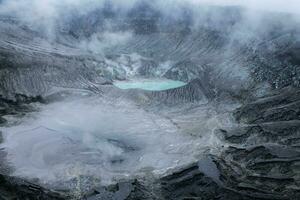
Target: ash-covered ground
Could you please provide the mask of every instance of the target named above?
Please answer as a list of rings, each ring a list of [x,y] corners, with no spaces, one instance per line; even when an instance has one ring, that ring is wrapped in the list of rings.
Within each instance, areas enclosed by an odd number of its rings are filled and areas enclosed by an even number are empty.
[[[254,1],[250,3],[234,4],[223,1],[191,1],[107,1],[101,0],[85,1],[77,0],[71,1],[1,0],[0,8],[0,199],[8,200],[13,199],[86,199],[90,200],[193,199],[253,200],[258,199],[300,199],[300,151],[299,147],[300,121],[300,26],[296,2],[285,3],[279,0],[270,4]]]

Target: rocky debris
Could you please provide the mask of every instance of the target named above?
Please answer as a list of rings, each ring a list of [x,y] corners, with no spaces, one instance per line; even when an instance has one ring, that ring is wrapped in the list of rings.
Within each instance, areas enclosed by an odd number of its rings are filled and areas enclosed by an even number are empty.
[[[148,95],[151,100],[155,102],[167,104],[185,103],[189,103],[198,102],[206,103],[210,100],[212,100],[215,96],[214,90],[206,86],[210,83],[205,82],[205,79],[194,79],[186,85],[178,88],[166,90],[164,91],[157,91],[149,93]]]
[[[189,166],[174,171],[168,175],[161,178],[147,182],[147,178],[120,182],[115,185],[96,188],[82,196],[81,199],[94,200],[111,200],[164,199],[169,200],[176,199],[193,199],[252,200],[267,199],[272,200],[276,199],[281,200],[296,200],[300,198],[299,178],[300,148],[299,142],[300,126],[300,122],[297,114],[288,114],[298,109],[297,103],[300,95],[299,89],[295,88],[284,88],[286,89],[272,91],[272,92],[247,103],[235,111],[235,116],[240,123],[238,127],[229,128],[222,130],[218,130],[217,134],[228,144],[226,146],[220,155],[210,156],[205,157],[198,162]],[[19,179],[11,178],[2,175],[0,181],[1,198],[5,200],[8,199],[25,197],[29,199],[71,199],[66,193],[62,193],[51,191]],[[276,113],[283,113],[274,117]],[[287,112],[281,112],[283,108]]]
[[[33,109],[30,105],[30,103],[45,103],[44,99],[40,96],[34,97],[29,97],[21,94],[17,94],[14,96],[14,100],[11,100],[3,98],[0,95],[0,125],[5,123],[7,119],[3,118],[6,115],[21,115],[31,111],[33,111]]]
[[[116,56],[125,55],[139,54],[141,63],[135,75],[147,77],[156,76],[163,76],[174,79],[188,82],[196,78],[209,79],[211,85],[219,90],[226,90],[238,94],[245,89],[249,89],[254,80],[259,83],[268,81],[274,88],[280,88],[290,84],[299,86],[299,66],[297,54],[299,48],[298,35],[299,30],[288,24],[281,23],[286,20],[286,16],[273,14],[266,22],[275,26],[268,27],[254,38],[246,38],[243,42],[229,36],[233,35],[228,31],[242,25],[240,21],[241,11],[235,7],[228,8],[216,7],[211,8],[211,13],[206,16],[202,16],[204,21],[209,19],[211,23],[205,24],[190,32],[192,22],[188,15],[181,21],[162,18],[159,12],[145,2],[138,5],[127,16],[120,16],[109,6],[102,8],[107,10],[97,9],[85,16],[73,16],[68,19],[62,18],[58,26],[56,40],[50,42],[32,27],[23,27],[21,22],[8,20],[4,17],[0,16],[0,33],[1,37],[0,46],[0,94],[6,97],[14,96],[13,92],[31,96],[42,95],[54,86],[72,88],[89,89],[96,92],[100,92],[98,86],[110,79],[118,79],[122,80],[128,78],[123,68],[124,63],[116,63]],[[89,51],[75,46],[82,41],[89,41],[94,33],[101,34],[104,29],[103,25],[106,19],[116,22],[112,30],[121,31],[129,31],[134,29],[135,34],[125,42],[106,50],[104,53],[111,54],[110,58]],[[159,66],[166,62],[171,62],[171,69],[162,70]],[[210,74],[203,74],[203,68],[212,70]],[[226,19],[219,17],[220,13],[227,15]],[[128,68],[135,68],[131,64]],[[283,26],[282,30],[276,27]],[[112,66],[111,62],[117,64]],[[249,78],[250,73],[253,77]],[[211,18],[207,17],[211,14]]]
[[[205,69],[201,66],[198,66],[197,64],[190,60],[185,60],[177,63],[167,71],[163,76],[169,79],[178,80],[184,82],[190,82],[191,80],[199,78],[200,79],[204,78],[204,73]]]
[[[164,19],[152,6],[140,4],[127,17],[114,18],[115,14],[112,9],[102,13],[97,10],[89,15],[77,17],[66,27],[62,20],[58,31],[57,41],[50,42],[35,30],[21,24],[16,20],[1,17],[0,22],[0,101],[0,126],[6,123],[5,115],[23,114],[30,111],[29,102],[43,102],[41,96],[52,87],[58,87],[87,89],[96,93],[102,92],[98,86],[113,78],[126,79],[126,70],[115,68],[91,53],[73,46],[82,39],[86,39],[103,30],[104,18],[113,19],[117,27],[111,27],[116,30],[134,30],[135,34],[129,41],[114,48],[113,53],[117,55],[128,55],[138,52],[142,58],[142,67],[137,70],[138,74],[146,77],[156,73],[159,64],[170,61],[176,64],[163,75],[169,78],[189,82],[185,87],[165,91],[142,93],[142,98],[153,100],[159,103],[176,104],[180,103],[201,102],[206,103],[223,91],[239,96],[251,96],[251,89],[262,83],[269,83],[275,90],[258,98],[254,96],[233,114],[241,126],[217,131],[227,145],[223,152],[210,158],[206,158],[192,165],[176,171],[149,184],[141,180],[123,182],[107,187],[96,188],[82,198],[91,200],[104,199],[167,199],[198,199],[207,200],[216,199],[227,200],[284,199],[295,200],[300,199],[300,180],[299,176],[300,154],[300,109],[300,89],[285,86],[300,86],[299,55],[299,28],[289,27],[294,24],[285,22],[290,20],[290,16],[270,14],[267,19],[263,18],[264,23],[270,25],[258,31],[243,27],[246,32],[255,36],[241,40],[232,36],[230,29],[238,30],[242,12],[237,8],[215,8],[213,13],[206,17],[211,21],[192,31],[188,25],[192,24],[188,15],[181,22]],[[0,175],[0,199],[27,199],[31,200],[70,199],[69,195],[53,191],[17,178]],[[117,145],[131,149],[118,142]],[[242,32],[234,35],[243,35],[246,33]],[[203,67],[210,68],[209,73]],[[215,16],[231,16],[225,18]],[[207,22],[203,15],[203,22]],[[40,96],[32,98],[28,96]]]
[[[255,80],[259,82],[266,81],[274,88],[278,89],[283,88],[289,86],[300,87],[300,73],[299,68],[300,64],[299,60],[299,56],[297,53],[300,47],[299,38],[300,34],[298,29],[292,30],[286,27],[274,35],[270,38],[265,37],[264,41],[257,46],[255,52],[252,56],[247,58],[249,62],[253,63],[252,67],[251,72]],[[271,31],[267,34],[272,34],[272,31]],[[272,27],[271,30],[277,28]]]
[[[52,87],[73,88],[85,89],[100,93],[98,85],[108,82],[98,75],[95,70],[88,70],[87,67],[94,68],[93,63],[93,59],[87,59],[89,58],[82,59],[78,57],[55,55],[45,55],[39,52],[30,56],[23,52],[14,51],[10,49],[4,51],[10,51],[9,55],[5,56],[5,59],[13,60],[14,63],[3,63],[0,56],[0,95],[7,99],[13,99],[16,94],[20,94],[28,96],[36,96],[45,95]],[[1,43],[0,46],[0,55],[3,55],[1,49]]]
[[[7,121],[7,120],[1,117],[0,118],[0,126],[6,123]],[[1,144],[1,139],[0,142]]]
[[[298,102],[300,98],[299,88],[286,88],[281,90],[276,90],[252,102],[250,102],[238,109],[235,113],[236,118],[241,123],[239,127],[225,130],[220,130],[219,133],[228,144],[229,146],[222,154],[219,159],[218,166],[222,175],[222,181],[226,187],[232,188],[240,193],[259,198],[270,199],[293,199],[295,200],[300,198],[300,183],[298,166],[300,162],[300,150],[299,139],[300,135],[299,107]]]
[[[141,199],[150,200],[159,199],[155,198],[154,194],[149,191],[148,190],[140,181],[136,180],[131,180],[133,181],[125,181],[117,183],[117,184],[106,187],[95,188],[91,193],[86,195],[87,196],[83,199],[90,200],[137,200]]]
[[[219,165],[217,159],[213,157],[207,156],[209,157],[203,157],[199,162],[192,165],[181,170],[179,170],[168,176],[161,178],[160,182],[161,184],[161,193],[163,197],[162,199],[175,200],[179,199],[183,200],[192,199],[198,199],[209,200],[214,199],[229,200],[249,200],[260,199],[254,197],[250,195],[246,195],[235,190],[227,187],[223,185],[222,175],[218,169]]]
[[[198,165],[195,164],[181,171],[175,172],[172,174],[161,179],[162,190],[162,194],[165,199],[175,200],[176,199],[188,199],[199,198],[214,199],[219,193],[220,195],[221,189],[217,185],[217,184],[203,174],[199,169]]]
[[[300,100],[300,92],[297,88],[287,87],[280,90],[276,90],[271,92],[270,94],[249,103],[243,106],[234,113],[238,121],[246,123],[274,122],[275,121],[299,120],[300,112],[299,102]]]
[[[240,194],[232,190],[224,188],[217,179],[219,179],[219,172],[214,160],[210,157],[205,157],[197,163],[181,168],[170,174],[157,180],[147,183],[147,177],[143,180],[137,180],[119,183],[113,186],[99,188],[94,190],[87,198],[87,200],[137,200],[141,199],[150,200],[171,200],[198,199],[209,200],[214,199],[229,200],[250,200],[255,199],[247,196],[244,197]]]
[[[0,199],[3,200],[61,200],[70,199],[68,196],[62,193],[51,191],[41,187],[41,186],[33,184],[24,180],[12,177],[5,176],[0,174]]]
[[[22,200],[26,199],[31,200],[73,200],[77,199],[84,200],[138,200],[143,199],[147,200],[160,199],[154,197],[152,193],[138,180],[126,181],[121,181],[116,184],[108,186],[102,186],[94,189],[84,194],[78,194],[77,196],[75,192],[71,194],[66,191],[59,191],[49,190],[40,186],[24,180],[18,178],[6,176],[0,174],[0,200]]]
[[[21,22],[12,23],[4,18],[0,17],[0,95],[4,98],[9,99],[13,99],[16,94],[20,94],[28,96],[36,96],[43,95],[53,87],[77,88],[84,89],[89,89],[96,92],[99,90],[97,86],[108,81],[107,80],[96,73],[95,67],[104,60],[87,53],[86,51],[80,50],[72,45],[51,41],[41,35],[41,33],[34,31],[33,27],[22,28]]]
[[[138,74],[142,76],[143,77],[154,77],[156,76],[155,72],[156,73],[158,66],[158,64],[153,60],[141,60],[141,67],[138,68]]]

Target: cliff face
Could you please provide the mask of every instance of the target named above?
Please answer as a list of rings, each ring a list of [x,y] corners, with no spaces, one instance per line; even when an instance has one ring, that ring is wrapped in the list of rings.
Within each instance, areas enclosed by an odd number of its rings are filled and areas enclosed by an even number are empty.
[[[217,137],[219,142],[217,152],[208,150],[193,164],[181,167],[159,177],[146,176],[133,178],[108,186],[100,186],[96,188],[84,188],[77,198],[90,199],[183,199],[187,198],[216,199],[299,199],[299,121],[300,117],[299,104],[300,69],[300,31],[297,21],[292,21],[289,15],[277,13],[269,13],[261,17],[261,23],[250,24],[243,14],[243,9],[236,7],[220,7],[204,8],[202,13],[195,19],[188,10],[183,10],[180,18],[167,16],[150,5],[144,3],[135,5],[129,12],[124,13],[114,9],[108,4],[85,15],[70,13],[58,21],[50,37],[38,27],[24,23],[19,19],[7,16],[0,16],[0,127],[18,126],[11,121],[11,117],[24,118],[28,113],[37,112],[36,104],[47,105],[73,95],[73,91],[82,91],[86,94],[107,100],[112,103],[122,102],[126,108],[128,101],[147,113],[141,116],[162,118],[172,124],[178,132],[206,139],[207,132]],[[70,199],[75,193],[52,191],[44,185],[14,177],[11,167],[3,164],[0,167],[0,199]],[[184,87],[158,92],[149,92],[138,90],[121,91],[112,86],[112,80],[125,80],[133,78],[166,78],[188,82]],[[2,163],[8,163],[6,153],[0,149],[0,156]],[[222,123],[231,115],[233,123]],[[204,129],[205,135],[196,135]]]
[[[299,60],[298,56],[299,42],[299,31],[294,23],[284,24],[284,20],[290,16],[276,14],[272,17],[261,18],[267,26],[261,30],[261,25],[253,28],[244,21],[238,8],[219,8],[201,18],[198,26],[192,24],[192,18],[187,16],[181,20],[165,18],[152,8],[140,5],[124,16],[119,16],[111,10],[109,15],[102,10],[97,10],[89,15],[62,20],[54,31],[54,36],[46,36],[37,28],[24,24],[16,19],[2,16],[1,23],[1,95],[6,98],[13,98],[14,94],[23,94],[29,96],[44,94],[53,86],[86,88],[93,87],[99,83],[105,83],[111,79],[125,79],[134,76],[155,77],[167,77],[179,80],[189,81],[210,72],[209,78],[218,90],[225,90],[235,93],[255,87],[256,83],[267,82],[274,88],[280,88],[290,85],[299,86]],[[119,40],[119,35],[123,35],[130,31],[130,34],[125,39]],[[116,44],[102,44],[109,40],[117,40]],[[221,12],[220,16],[227,15],[230,19],[215,16],[217,12]],[[111,24],[112,28],[107,33],[107,23]]]

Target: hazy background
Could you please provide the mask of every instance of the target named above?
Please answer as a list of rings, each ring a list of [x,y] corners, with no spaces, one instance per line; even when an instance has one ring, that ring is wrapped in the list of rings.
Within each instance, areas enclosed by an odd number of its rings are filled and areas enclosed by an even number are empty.
[[[211,10],[209,8],[203,9],[203,6],[211,5],[232,6],[241,6],[246,9],[243,11],[244,19],[247,23],[258,24],[264,11],[281,12],[292,14],[294,18],[300,19],[298,16],[300,13],[300,1],[296,0],[155,0],[151,1],[139,0],[115,0],[111,1],[107,0],[0,0],[0,15],[7,15],[15,17],[28,24],[31,26],[38,27],[51,36],[53,36],[58,23],[62,23],[65,19],[83,16],[94,11],[100,10],[108,6],[113,10],[120,15],[125,14],[138,3],[146,2],[146,3],[151,5],[152,8],[159,11],[162,16],[165,16],[182,19],[187,15],[186,11],[188,8],[188,15],[193,16],[193,22],[197,25],[204,22],[202,21],[199,22],[199,18]],[[213,16],[216,17],[224,18],[220,12],[220,16]],[[67,25],[70,22],[66,22]]]
[[[138,2],[142,2],[142,0],[115,0],[111,1],[103,0],[2,0],[0,3],[0,13],[12,15],[22,18],[22,20],[40,22],[51,22],[51,21],[59,18],[63,15],[72,10],[76,10],[78,15],[84,14],[93,10],[101,8],[106,4],[111,4],[116,10],[121,8],[126,11],[131,8]],[[195,8],[195,6],[208,5],[242,6],[249,9],[271,11],[292,13],[297,15],[300,14],[300,1],[296,0],[155,0],[150,2],[146,1],[146,2],[152,4],[156,8],[166,12],[173,11],[182,6]]]

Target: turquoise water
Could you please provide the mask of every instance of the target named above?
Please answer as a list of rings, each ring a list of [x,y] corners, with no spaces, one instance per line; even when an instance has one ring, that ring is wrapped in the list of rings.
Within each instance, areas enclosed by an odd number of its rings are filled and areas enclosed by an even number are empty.
[[[186,83],[180,81],[176,81],[167,79],[158,80],[156,79],[150,80],[138,80],[122,81],[118,81],[114,82],[114,85],[119,88],[122,89],[140,89],[152,91],[161,91],[180,87],[186,85]]]

